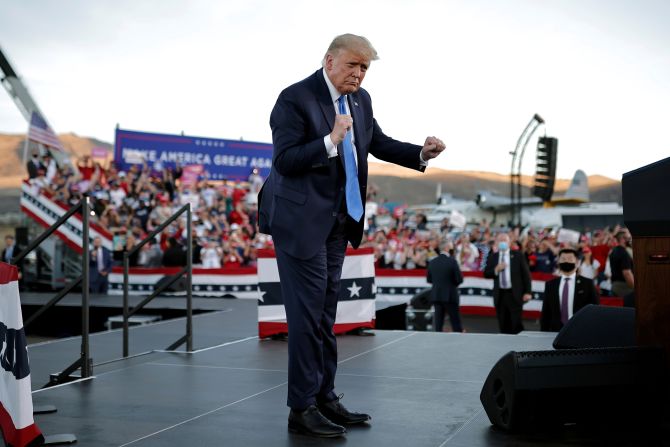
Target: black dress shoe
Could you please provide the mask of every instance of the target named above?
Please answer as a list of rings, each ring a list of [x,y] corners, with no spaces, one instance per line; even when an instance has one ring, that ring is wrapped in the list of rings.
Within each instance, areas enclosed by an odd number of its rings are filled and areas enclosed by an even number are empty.
[[[318,408],[325,417],[337,424],[345,425],[358,424],[371,420],[371,416],[364,413],[349,412],[340,402],[342,396],[341,394],[338,398],[332,401],[323,403],[318,403]]]
[[[302,412],[291,410],[288,420],[288,425],[289,431],[319,437],[335,437],[344,436],[346,432],[345,428],[332,422],[321,414],[320,410],[314,405],[312,405]]]

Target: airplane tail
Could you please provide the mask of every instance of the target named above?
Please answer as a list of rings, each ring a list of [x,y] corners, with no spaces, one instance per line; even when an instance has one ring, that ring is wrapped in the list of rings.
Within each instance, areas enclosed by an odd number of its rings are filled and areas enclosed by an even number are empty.
[[[590,198],[588,183],[588,179],[585,173],[581,170],[577,170],[573,177],[570,185],[562,199],[569,199],[581,201],[585,202],[589,202]]]

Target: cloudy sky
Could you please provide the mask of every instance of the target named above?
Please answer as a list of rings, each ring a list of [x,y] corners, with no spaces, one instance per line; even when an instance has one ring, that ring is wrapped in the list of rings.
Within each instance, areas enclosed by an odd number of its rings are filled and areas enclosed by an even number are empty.
[[[444,168],[508,173],[516,139],[535,112],[548,122],[540,132],[559,138],[558,176],[570,178],[576,169],[620,179],[622,173],[670,155],[666,129],[670,120],[670,1],[658,0],[448,0],[322,1],[132,0],[29,0],[20,2],[0,0],[0,46],[57,132],[71,132],[112,142],[116,123],[126,129],[270,142],[269,113],[281,89],[318,69],[324,52],[334,35],[350,32],[367,36],[379,52],[380,60],[373,63],[363,85],[372,95],[376,118],[387,135],[420,144],[427,135],[439,135],[447,144],[447,151],[432,165]],[[23,133],[28,125],[4,90],[0,95],[0,133]],[[522,171],[534,173],[534,141],[526,156]]]

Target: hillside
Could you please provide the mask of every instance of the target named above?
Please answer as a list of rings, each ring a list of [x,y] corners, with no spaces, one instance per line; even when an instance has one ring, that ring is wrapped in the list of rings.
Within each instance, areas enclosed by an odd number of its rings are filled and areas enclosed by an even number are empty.
[[[394,202],[421,203],[429,203],[435,201],[437,184],[442,184],[442,193],[449,193],[460,199],[474,200],[479,190],[486,190],[506,196],[510,193],[510,183],[509,175],[488,172],[443,170],[438,168],[429,168],[426,172],[422,173],[394,165],[378,163],[369,163],[370,183],[375,185],[380,189],[382,197]],[[621,182],[599,175],[593,175],[588,177],[591,200],[595,202],[616,202],[621,203]],[[533,180],[532,176],[522,176],[522,188],[524,197],[530,196]],[[571,179],[556,179],[555,194],[562,195],[569,186]]]
[[[378,163],[369,163],[370,183],[380,188],[380,196],[391,201],[414,203],[427,203],[435,201],[436,187],[441,184],[443,193],[449,193],[458,198],[474,200],[479,190],[487,190],[503,195],[509,195],[509,176],[490,172],[444,170],[436,168],[429,168],[426,173],[421,173],[393,165]],[[3,155],[3,161],[0,165],[0,195],[4,200],[0,200],[0,212],[7,210],[7,203],[13,203],[18,211],[18,199],[20,184],[25,174],[25,168],[22,163],[24,135],[16,135],[0,134],[0,151]],[[589,181],[592,201],[615,201],[621,203],[621,185],[619,181],[597,175],[591,175]],[[73,133],[59,135],[67,152],[76,158],[89,153],[93,147],[104,147],[112,152],[112,144],[85,137],[81,137]],[[562,194],[570,184],[570,179],[559,179],[556,183],[556,194]],[[529,196],[532,176],[524,176],[521,181],[524,186],[524,196]]]
[[[25,139],[25,135],[7,134],[0,134],[0,152],[4,160],[0,164],[0,190],[5,189],[18,189],[22,180],[25,175],[25,167],[23,164],[23,155]],[[82,137],[72,133],[58,135],[65,149],[72,157],[77,158],[83,155],[90,154],[92,147],[103,147],[109,150],[111,155],[112,145],[92,138]]]

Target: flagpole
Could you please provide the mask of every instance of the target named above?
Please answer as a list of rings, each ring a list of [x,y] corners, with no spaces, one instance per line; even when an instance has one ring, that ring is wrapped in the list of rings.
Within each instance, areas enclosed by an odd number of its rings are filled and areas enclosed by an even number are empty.
[[[25,168],[28,160],[27,158],[27,154],[29,143],[29,139],[28,137],[30,128],[30,124],[29,123],[29,128],[25,136],[24,144],[23,157],[23,165]]]

